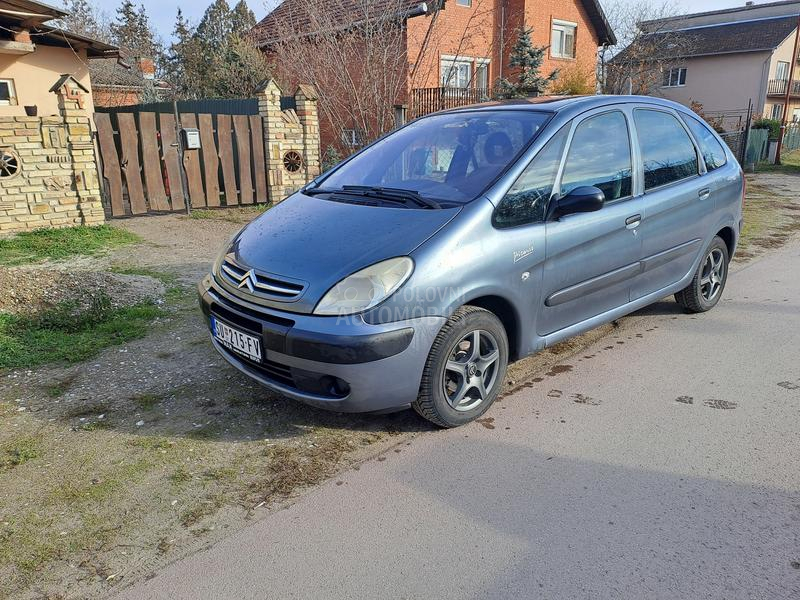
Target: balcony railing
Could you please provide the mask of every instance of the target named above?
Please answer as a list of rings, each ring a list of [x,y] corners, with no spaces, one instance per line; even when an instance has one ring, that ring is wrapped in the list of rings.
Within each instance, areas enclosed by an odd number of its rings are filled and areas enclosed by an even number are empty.
[[[416,118],[436,111],[474,104],[491,100],[491,93],[489,89],[479,88],[435,87],[437,88],[420,88],[412,90],[411,97],[410,118]]]
[[[787,80],[770,80],[768,84],[768,95],[773,96],[785,96],[786,94],[789,83]],[[791,87],[790,96],[800,96],[800,81],[793,81]]]

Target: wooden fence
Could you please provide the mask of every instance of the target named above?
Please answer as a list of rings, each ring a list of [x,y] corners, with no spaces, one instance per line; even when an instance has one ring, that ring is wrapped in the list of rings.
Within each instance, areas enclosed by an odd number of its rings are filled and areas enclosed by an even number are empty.
[[[102,175],[105,181],[111,216],[118,217],[185,210],[187,201],[196,208],[245,205],[268,202],[267,170],[262,117],[257,114],[207,114],[183,113],[179,116],[182,127],[200,129],[201,150],[185,150],[182,166],[179,158],[175,119],[172,113],[140,112],[95,113]],[[181,178],[181,168],[186,172],[188,199],[184,193]]]

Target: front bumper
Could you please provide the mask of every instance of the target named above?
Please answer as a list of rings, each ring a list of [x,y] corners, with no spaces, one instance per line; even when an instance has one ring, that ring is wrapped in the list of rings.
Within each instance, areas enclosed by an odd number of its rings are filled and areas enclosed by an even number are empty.
[[[223,289],[208,275],[198,284],[200,304],[207,321],[213,316],[262,339],[263,361],[257,363],[235,353],[212,339],[214,346],[230,364],[267,387],[283,395],[314,406],[342,412],[377,412],[398,409],[408,406],[418,394],[423,368],[433,341],[446,319],[438,316],[425,317],[378,325],[367,324],[358,316],[343,318],[290,313],[267,308],[246,302]]]

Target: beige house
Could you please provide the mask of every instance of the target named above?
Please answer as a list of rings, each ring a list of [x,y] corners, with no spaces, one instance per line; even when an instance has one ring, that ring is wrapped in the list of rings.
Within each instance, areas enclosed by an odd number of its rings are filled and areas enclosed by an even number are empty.
[[[104,218],[90,118],[94,110],[88,64],[92,58],[116,56],[118,48],[49,26],[46,22],[65,16],[64,11],[30,0],[0,0],[0,235],[39,228],[103,223]]]
[[[91,114],[93,107],[89,69],[90,59],[117,56],[117,48],[101,42],[63,31],[45,24],[66,15],[64,11],[30,0],[0,0],[0,116],[19,116],[27,114],[25,107],[36,107],[39,116],[58,115],[57,96],[49,91],[60,75],[69,74],[89,91],[83,100],[84,108]]]
[[[790,86],[788,120],[800,120],[800,66],[796,52],[800,0],[790,0],[756,5],[749,2],[743,7],[684,15],[678,17],[640,23],[640,28],[651,35],[650,40],[660,37],[662,53],[677,47],[676,54],[662,63],[658,80],[648,92],[689,106],[694,102],[702,103],[704,111],[712,113],[743,111],[752,99],[754,113],[777,119],[782,119],[787,90]]]

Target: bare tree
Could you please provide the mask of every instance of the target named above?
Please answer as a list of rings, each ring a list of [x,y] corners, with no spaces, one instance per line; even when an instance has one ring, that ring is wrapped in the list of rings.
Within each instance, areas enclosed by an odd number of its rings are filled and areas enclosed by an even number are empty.
[[[494,59],[498,52],[495,39],[497,3],[492,0],[473,0],[473,10],[466,22],[455,25],[440,17],[440,5],[435,1],[427,3],[426,27],[410,29],[406,21],[412,17],[423,18],[419,12],[421,4],[407,0],[306,0],[292,3],[292,10],[281,13],[264,48],[282,83],[289,89],[300,82],[313,83],[318,90],[321,125],[329,136],[342,141],[338,149],[346,152],[391,130],[395,124],[395,105],[411,103],[407,93],[414,88],[440,87],[440,53],[445,53],[455,62],[462,57],[489,54],[485,57]]]
[[[634,94],[653,95],[663,85],[665,72],[678,65],[682,59],[689,55],[696,44],[696,37],[689,31],[675,31],[674,17],[680,14],[678,7],[672,0],[631,3],[624,0],[614,0],[607,5],[606,14],[618,38],[617,46],[604,46],[599,53],[598,77],[603,92],[609,94]]]
[[[288,87],[303,82],[313,83],[319,92],[319,108],[322,124],[337,139],[342,140],[343,149],[377,138],[394,126],[394,106],[403,96],[407,80],[408,58],[405,51],[404,25],[408,12],[408,2],[393,0],[378,2],[371,0],[307,0],[280,21],[280,39],[270,41],[268,52],[284,85]]]

